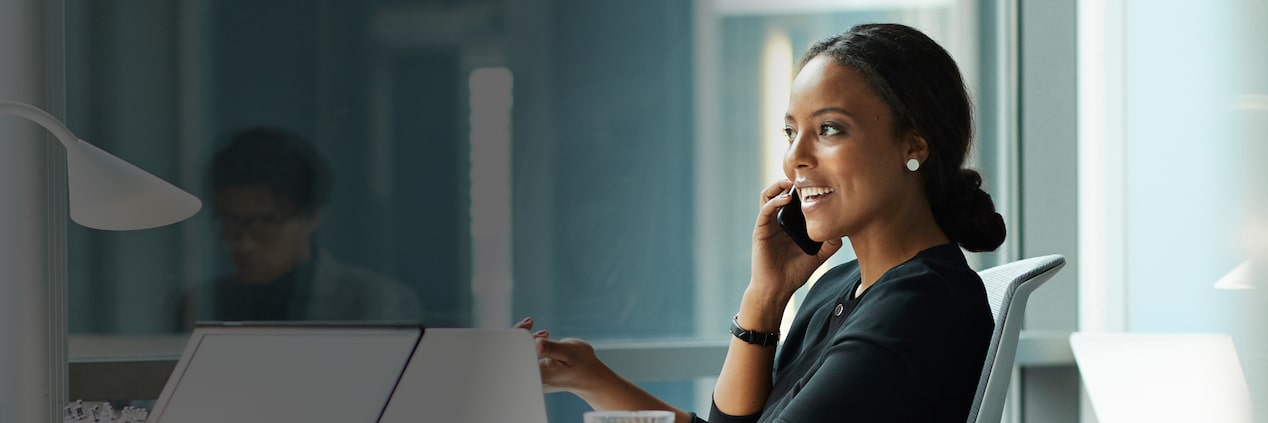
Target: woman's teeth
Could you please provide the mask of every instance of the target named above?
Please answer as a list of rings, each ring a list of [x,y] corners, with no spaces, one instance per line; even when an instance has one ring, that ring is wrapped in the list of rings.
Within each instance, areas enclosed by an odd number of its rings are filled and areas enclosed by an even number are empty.
[[[832,193],[834,191],[832,188],[822,187],[805,187],[803,188],[799,188],[799,191],[803,199],[808,199],[813,200],[814,198]]]

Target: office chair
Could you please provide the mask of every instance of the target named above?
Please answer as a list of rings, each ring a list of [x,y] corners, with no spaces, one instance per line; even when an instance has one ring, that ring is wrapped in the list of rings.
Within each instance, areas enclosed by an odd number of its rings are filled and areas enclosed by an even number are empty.
[[[1047,255],[1018,261],[983,270],[979,274],[984,283],[995,324],[976,394],[968,418],[968,423],[987,422],[999,422],[1002,417],[1004,403],[1006,398],[1027,300],[1031,293],[1055,274],[1065,265],[1065,258],[1060,255]]]

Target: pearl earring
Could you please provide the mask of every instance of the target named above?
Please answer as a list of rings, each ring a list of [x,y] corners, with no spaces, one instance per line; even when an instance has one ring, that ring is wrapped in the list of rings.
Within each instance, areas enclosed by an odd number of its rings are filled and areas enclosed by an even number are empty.
[[[917,159],[913,158],[906,161],[906,168],[910,171],[914,172],[918,170],[920,166],[920,162]]]

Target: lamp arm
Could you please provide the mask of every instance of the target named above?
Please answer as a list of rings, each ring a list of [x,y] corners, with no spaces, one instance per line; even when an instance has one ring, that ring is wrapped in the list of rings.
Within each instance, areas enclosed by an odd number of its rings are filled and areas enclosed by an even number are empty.
[[[0,114],[14,115],[28,119],[42,126],[60,140],[64,147],[68,149],[72,148],[78,143],[79,139],[64,125],[57,119],[45,111],[37,107],[24,103],[12,101],[0,101]]]

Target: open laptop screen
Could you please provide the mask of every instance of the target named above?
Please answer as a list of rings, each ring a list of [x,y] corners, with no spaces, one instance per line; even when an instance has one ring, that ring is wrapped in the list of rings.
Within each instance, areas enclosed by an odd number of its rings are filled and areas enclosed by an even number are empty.
[[[234,326],[227,325],[197,327],[150,416],[150,421],[188,423],[313,421],[372,422],[377,420],[419,340],[421,328],[416,326],[362,326],[348,327],[326,326]]]
[[[1211,422],[1248,423],[1252,421],[1252,401],[1231,337],[1220,334],[1074,333],[1069,340],[1084,384],[1099,421],[1103,423],[1134,422]]]
[[[444,422],[449,423],[548,423],[534,340],[527,331],[507,329],[427,329],[381,418],[378,423]]]

